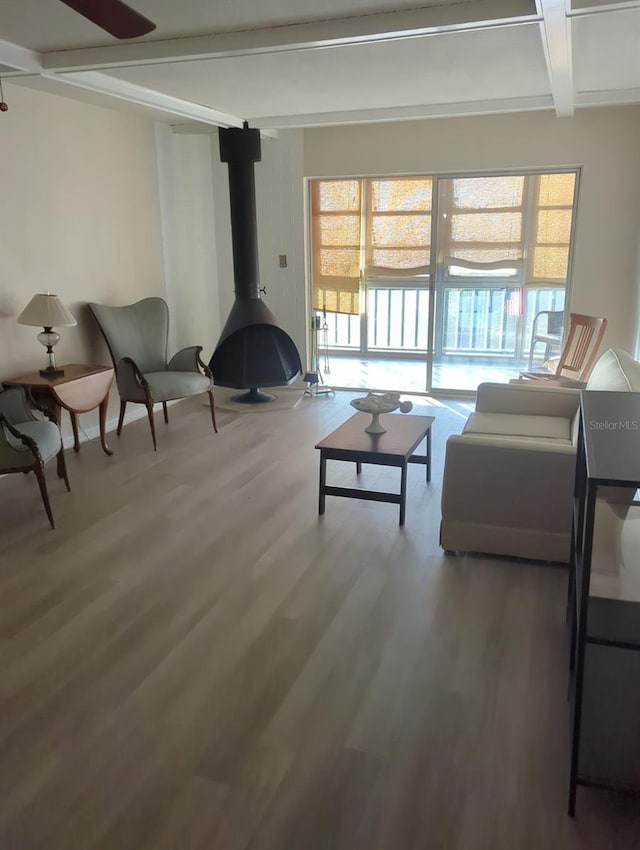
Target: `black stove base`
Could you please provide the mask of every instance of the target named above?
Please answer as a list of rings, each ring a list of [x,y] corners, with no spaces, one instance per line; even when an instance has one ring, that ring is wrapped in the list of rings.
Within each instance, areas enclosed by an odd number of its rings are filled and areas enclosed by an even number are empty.
[[[275,400],[276,396],[271,394],[265,393],[256,388],[252,388],[246,393],[236,395],[231,397],[231,400],[237,403],[246,404],[262,404],[271,402]]]

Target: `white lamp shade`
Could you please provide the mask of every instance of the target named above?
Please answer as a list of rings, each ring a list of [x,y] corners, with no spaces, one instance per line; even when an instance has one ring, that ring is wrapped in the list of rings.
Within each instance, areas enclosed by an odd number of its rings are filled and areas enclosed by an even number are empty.
[[[36,294],[21,313],[17,320],[19,324],[38,327],[54,327],[73,326],[77,324],[76,320],[56,294]]]

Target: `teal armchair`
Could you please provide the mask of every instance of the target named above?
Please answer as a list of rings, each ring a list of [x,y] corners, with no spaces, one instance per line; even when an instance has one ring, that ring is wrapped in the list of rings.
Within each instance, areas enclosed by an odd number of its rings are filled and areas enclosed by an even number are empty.
[[[55,528],[43,466],[56,455],[58,459],[58,476],[64,479],[67,489],[70,490],[60,430],[55,423],[36,417],[28,404],[23,387],[3,389],[0,384],[0,474],[5,474],[21,472],[26,474],[33,471],[38,481],[43,502],[51,527]]]
[[[115,368],[116,382],[121,399],[117,435],[121,434],[127,402],[144,404],[147,410],[154,450],[157,446],[153,408],[155,403],[162,403],[165,423],[168,423],[167,401],[207,392],[213,427],[217,434],[214,397],[214,384],[211,372],[200,358],[201,346],[192,346],[181,350],[167,360],[169,313],[166,302],[158,297],[150,297],[130,305],[118,307],[89,303],[88,307],[95,319],[108,346]]]

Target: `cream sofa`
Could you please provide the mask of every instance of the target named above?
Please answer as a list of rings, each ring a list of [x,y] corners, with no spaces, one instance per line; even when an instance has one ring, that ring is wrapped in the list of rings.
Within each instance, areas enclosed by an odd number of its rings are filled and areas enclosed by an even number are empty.
[[[573,488],[580,391],[575,389],[539,386],[524,382],[515,384],[482,384],[478,387],[476,409],[470,416],[461,434],[450,437],[447,442],[442,497],[441,546],[448,552],[466,551],[568,563],[571,525],[571,500]],[[597,362],[586,385],[586,390],[640,391],[640,364],[624,351],[610,349]]]

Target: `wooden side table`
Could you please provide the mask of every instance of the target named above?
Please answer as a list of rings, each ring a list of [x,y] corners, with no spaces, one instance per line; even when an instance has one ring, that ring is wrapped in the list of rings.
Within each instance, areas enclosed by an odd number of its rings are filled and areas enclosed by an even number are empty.
[[[77,420],[77,414],[88,412],[99,406],[100,443],[107,456],[114,454],[106,442],[106,417],[110,387],[113,379],[114,371],[112,367],[97,365],[69,364],[61,367],[64,371],[64,375],[51,378],[43,377],[37,370],[2,382],[8,386],[23,386],[28,390],[37,402],[50,410],[56,422],[60,426],[62,408],[66,409],[70,415],[74,438],[74,449],[77,453],[80,449]]]

